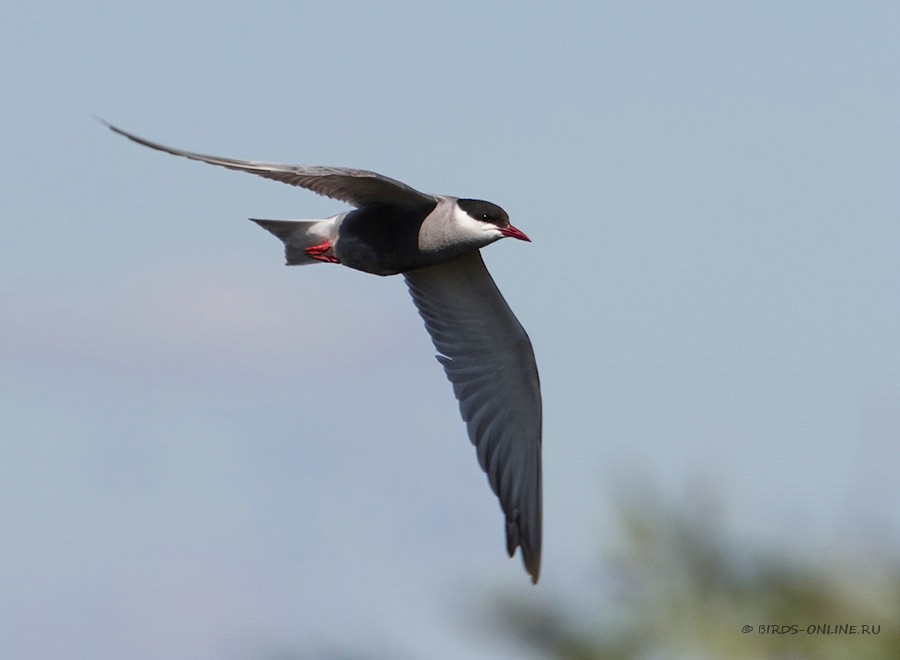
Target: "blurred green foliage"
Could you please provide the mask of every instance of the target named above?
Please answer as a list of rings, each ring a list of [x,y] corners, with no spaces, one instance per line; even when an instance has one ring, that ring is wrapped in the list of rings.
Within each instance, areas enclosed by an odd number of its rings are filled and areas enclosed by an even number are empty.
[[[510,630],[517,641],[544,657],[571,660],[617,660],[679,658],[732,658],[810,660],[849,658],[895,660],[900,659],[900,564],[895,557],[862,551],[852,558],[790,559],[787,554],[743,546],[726,538],[713,505],[678,507],[651,497],[628,499],[618,515],[619,536],[604,572],[613,586],[612,590],[598,577],[596,609],[542,604],[523,605],[523,600],[504,596],[495,604],[502,628]]]

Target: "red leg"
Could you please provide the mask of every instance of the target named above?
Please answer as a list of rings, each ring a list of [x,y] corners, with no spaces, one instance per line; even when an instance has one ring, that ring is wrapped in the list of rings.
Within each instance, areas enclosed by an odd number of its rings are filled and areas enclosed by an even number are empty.
[[[339,259],[334,256],[332,248],[333,248],[331,241],[326,241],[320,244],[308,247],[304,250],[307,255],[317,260],[329,263],[340,263]]]

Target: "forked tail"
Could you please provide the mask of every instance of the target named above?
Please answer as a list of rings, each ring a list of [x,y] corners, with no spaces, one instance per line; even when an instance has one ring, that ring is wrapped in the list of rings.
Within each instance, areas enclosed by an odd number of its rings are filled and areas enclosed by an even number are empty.
[[[337,226],[341,215],[323,220],[310,220],[306,221],[257,219],[251,218],[251,220],[281,240],[285,246],[286,265],[305,265],[324,261],[335,263],[339,262],[332,251],[333,243],[337,235]]]

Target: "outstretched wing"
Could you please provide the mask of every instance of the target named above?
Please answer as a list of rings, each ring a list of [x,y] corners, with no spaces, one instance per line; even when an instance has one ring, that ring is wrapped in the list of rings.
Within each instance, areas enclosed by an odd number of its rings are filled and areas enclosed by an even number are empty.
[[[477,250],[444,264],[410,271],[404,274],[413,299],[426,325],[454,391],[471,440],[476,447],[479,461],[499,499],[506,518],[507,549],[511,557],[520,546],[525,567],[536,584],[540,569],[542,522],[541,448],[542,440],[542,407],[538,374],[530,340],[497,288]]]
[[[422,193],[403,183],[371,171],[337,167],[292,165],[254,161],[247,161],[206,155],[180,150],[147,140],[100,120],[113,131],[141,145],[170,154],[227,168],[246,172],[310,190],[318,194],[348,203],[356,207],[387,204],[405,206],[417,206],[434,203],[436,198],[432,195]]]

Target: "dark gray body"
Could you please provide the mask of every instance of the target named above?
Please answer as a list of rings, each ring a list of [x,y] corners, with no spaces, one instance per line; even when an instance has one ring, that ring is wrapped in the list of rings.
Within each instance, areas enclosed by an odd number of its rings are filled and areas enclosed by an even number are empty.
[[[425,207],[414,208],[390,205],[370,206],[348,212],[339,223],[339,233],[334,245],[334,252],[342,264],[362,271],[380,275],[391,275],[430,265],[430,255],[424,252],[419,244],[422,226],[437,204]]]

